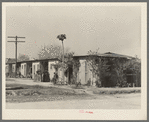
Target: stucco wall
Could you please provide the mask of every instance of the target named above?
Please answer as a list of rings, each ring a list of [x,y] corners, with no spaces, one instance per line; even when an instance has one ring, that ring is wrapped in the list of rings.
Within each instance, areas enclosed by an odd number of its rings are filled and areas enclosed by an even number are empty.
[[[58,70],[59,81],[62,81],[63,75],[63,71],[60,67]],[[67,79],[64,74],[64,81],[67,81]]]
[[[92,72],[91,73],[90,68],[86,60],[85,59],[83,60],[84,59],[80,60],[81,67],[80,65],[79,70],[77,81],[78,79],[78,81],[81,80],[81,84],[87,84],[87,83],[90,78],[92,82],[94,80]],[[91,85],[92,85],[92,84],[91,83]]]
[[[34,80],[34,74],[35,76],[37,69],[38,71],[38,66],[37,68],[38,64],[40,69],[40,62],[35,62],[33,63],[32,64],[32,77]]]
[[[52,67],[52,65],[57,63],[57,61],[49,61],[48,64],[48,71],[50,75],[50,77],[51,81],[54,76],[55,69],[53,65]]]
[[[54,76],[55,69],[54,66],[51,65],[54,64],[58,63],[58,61],[49,61],[48,64],[48,71],[50,74],[50,80],[51,78],[51,81]],[[59,81],[63,80],[62,79],[63,74],[61,68],[60,69],[59,67],[58,72]],[[67,80],[65,76],[64,77],[65,82]]]
[[[25,67],[26,63],[22,63],[21,66],[21,75],[26,76],[26,65]]]
[[[85,77],[85,62],[87,61],[83,60],[80,60],[81,67],[80,65],[79,70],[79,71],[77,80],[80,81],[81,79],[81,84],[86,84]]]

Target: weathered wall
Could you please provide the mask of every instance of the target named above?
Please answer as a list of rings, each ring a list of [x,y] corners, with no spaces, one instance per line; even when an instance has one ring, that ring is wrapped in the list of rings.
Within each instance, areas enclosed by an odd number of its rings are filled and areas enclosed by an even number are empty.
[[[58,71],[59,81],[62,81],[63,76],[63,72],[61,68],[59,68]],[[67,81],[67,79],[64,74],[64,81]]]
[[[34,80],[34,75],[35,75],[37,70],[40,69],[40,62],[35,62],[33,63],[32,64],[32,77]]]
[[[53,65],[54,64],[58,63],[55,61],[49,61],[48,64],[48,71],[50,75],[50,79],[51,81],[54,76],[55,69]]]
[[[91,68],[86,62],[86,82],[90,79],[91,80],[91,84],[89,84],[95,86],[96,77],[91,70]]]
[[[85,79],[86,81],[85,73],[85,62],[87,61],[83,60],[80,60],[81,67],[80,65],[79,70],[79,71],[77,79],[77,81],[80,81],[81,79],[81,84],[86,84],[86,83]]]
[[[94,82],[89,85],[95,85],[94,81],[95,83],[95,78],[93,76],[92,71],[91,73],[90,69],[89,65],[88,65],[86,60],[84,59],[85,60],[81,59],[80,62],[81,66],[79,67],[79,71],[77,79],[77,81],[81,80],[81,84],[87,84],[89,79]]]
[[[26,71],[27,67],[26,69],[26,63],[21,63],[21,75],[26,76]]]

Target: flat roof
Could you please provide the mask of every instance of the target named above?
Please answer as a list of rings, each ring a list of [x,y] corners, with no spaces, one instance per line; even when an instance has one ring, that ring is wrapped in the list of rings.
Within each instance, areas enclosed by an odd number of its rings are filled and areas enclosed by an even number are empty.
[[[55,61],[53,60],[58,61],[60,60],[58,58],[54,58],[52,59],[38,59],[32,60],[28,60],[24,61],[26,60],[22,61],[17,61],[17,63],[24,63],[31,62],[35,62],[48,61]],[[8,62],[5,64],[15,64],[16,63],[13,59],[13,62]]]
[[[109,58],[107,57],[111,58],[113,57],[114,58],[122,58],[133,59],[134,57],[124,55],[108,52],[107,53],[95,55],[74,55],[73,58],[85,59],[86,57],[91,56],[104,57]],[[21,63],[34,62],[49,61],[55,61],[53,60],[58,61],[60,61],[60,59],[56,58],[47,59],[49,58],[45,59],[37,59],[33,60],[21,61],[17,61],[17,63]],[[7,63],[5,64],[15,64],[15,59],[9,59]]]

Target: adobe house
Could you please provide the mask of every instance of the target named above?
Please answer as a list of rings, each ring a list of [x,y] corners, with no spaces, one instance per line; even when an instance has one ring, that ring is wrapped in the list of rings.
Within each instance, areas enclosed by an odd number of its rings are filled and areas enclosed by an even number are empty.
[[[49,60],[48,63],[48,71],[50,75],[50,80],[52,80],[54,76],[54,72],[57,72],[58,72],[58,73],[60,76],[59,72],[57,71],[56,70],[54,66],[54,65],[58,63],[58,59],[52,59],[54,60]]]
[[[22,75],[27,76],[28,74],[32,74],[32,76],[33,80],[36,73],[36,71],[40,69],[42,73],[47,69],[50,75],[50,77],[51,81],[54,75],[54,72],[57,72],[59,77],[60,82],[62,78],[62,72],[61,68],[56,69],[55,66],[60,60],[56,58],[52,58],[54,59],[44,59],[36,60],[22,61],[18,61],[17,64],[17,71],[20,71]],[[65,69],[64,74],[65,81],[66,81],[69,83],[71,80],[72,76],[75,76],[77,82],[81,81],[81,84],[87,84],[89,79],[90,81],[91,79],[91,85],[95,85],[95,80],[96,82],[97,77],[92,71],[91,67],[88,64],[87,59],[89,55],[83,55],[81,56],[73,56],[73,59],[80,62],[80,67],[73,66],[69,65],[67,69]],[[108,60],[112,58],[116,58],[120,60],[124,60],[126,61],[130,59],[133,59],[133,57],[129,56],[122,55],[114,53],[109,52],[107,53],[101,54],[96,57],[101,58],[105,59],[103,60]],[[15,60],[13,59],[8,59],[6,63],[7,71],[10,75],[14,73],[15,69]]]
[[[16,64],[20,63],[20,67],[19,68],[22,76],[23,75],[25,77],[26,77],[32,73],[32,62],[30,61],[21,61]]]
[[[17,63],[15,61],[15,59],[8,58],[6,61],[6,65],[8,66],[8,70],[9,74],[12,73],[12,64],[13,64]]]
[[[16,63],[15,59],[9,58],[7,58],[6,61],[7,70],[8,76],[13,77],[14,77],[15,73],[15,63]]]
[[[38,61],[34,62],[32,62],[32,79],[34,79],[36,73],[40,68],[40,62]]]
[[[52,58],[54,59],[43,59],[37,60],[39,59],[35,60],[23,61],[18,61],[17,64],[17,72],[21,72],[21,76],[22,74],[25,78],[26,77],[31,74],[32,74],[32,78],[34,79],[34,77],[37,71],[38,70],[40,69],[42,73],[46,70],[48,70],[48,71],[50,74],[50,79],[52,79],[54,75],[55,70],[54,66],[57,62],[58,63],[59,60],[56,58]],[[6,70],[7,68],[6,73],[10,74],[8,75],[10,76],[14,76],[15,74],[15,67],[16,69],[15,65],[16,65],[15,59],[7,59],[6,62]],[[60,75],[62,74],[60,69],[57,71],[61,79],[62,76]]]
[[[87,84],[88,80],[91,80],[91,85],[94,85],[95,87],[95,82],[97,78],[97,76],[93,73],[91,68],[88,64],[87,59],[89,55],[84,55],[82,56],[75,56],[72,58],[77,59],[78,59],[81,65],[79,68],[79,70],[77,74],[77,82],[80,81],[81,81],[81,84]],[[109,52],[106,53],[102,54],[101,54],[97,56],[98,55],[95,55],[99,58],[103,58],[103,59],[108,61],[108,60],[112,58],[116,58],[120,60],[121,61],[128,61],[130,59],[134,59],[134,57],[123,55],[118,54]]]
[[[44,59],[36,60],[32,60],[32,77],[34,80],[34,77],[37,71],[40,70],[41,70],[42,74],[46,69],[48,71],[50,75],[50,77],[51,81],[54,75],[55,70],[54,65],[54,64],[58,63],[59,60],[56,58],[52,58],[54,59]]]
[[[17,64],[18,65],[20,66],[17,68],[19,72],[20,70],[22,76],[23,75],[25,77],[29,76],[27,75],[32,75],[32,79],[34,79],[34,77],[37,71],[40,70],[41,70],[42,74],[47,69],[52,77],[55,71],[53,67],[54,66],[50,66],[51,64],[55,64],[58,59],[40,59],[42,60],[35,59],[37,60],[22,61],[18,61]],[[11,71],[15,71],[15,69],[13,68],[14,70],[10,69]],[[16,66],[15,65],[14,63],[12,67]]]

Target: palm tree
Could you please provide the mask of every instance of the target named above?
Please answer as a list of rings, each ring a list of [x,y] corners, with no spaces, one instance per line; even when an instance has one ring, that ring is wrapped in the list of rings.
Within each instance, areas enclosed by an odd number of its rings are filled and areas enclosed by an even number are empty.
[[[62,41],[63,54],[62,63],[64,63],[64,46],[63,42],[65,38],[66,40],[66,35],[65,34],[61,34],[56,37],[61,41]],[[62,79],[64,82],[64,69],[62,67],[63,72],[62,70],[63,73],[62,76],[63,74]]]

